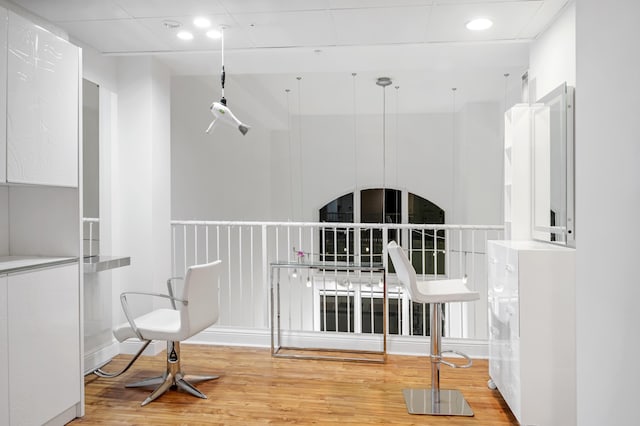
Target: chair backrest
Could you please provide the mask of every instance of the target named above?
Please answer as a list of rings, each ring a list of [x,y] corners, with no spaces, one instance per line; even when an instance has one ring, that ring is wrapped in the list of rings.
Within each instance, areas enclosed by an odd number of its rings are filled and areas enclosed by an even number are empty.
[[[419,294],[417,287],[417,276],[414,268],[401,247],[394,241],[388,243],[387,248],[396,272],[397,277],[407,290],[411,299],[413,300],[415,295]]]
[[[188,302],[186,306],[181,306],[181,334],[186,338],[190,337],[209,327],[217,321],[219,316],[219,287],[218,283],[222,261],[218,260],[212,263],[190,266],[186,273],[182,298]]]

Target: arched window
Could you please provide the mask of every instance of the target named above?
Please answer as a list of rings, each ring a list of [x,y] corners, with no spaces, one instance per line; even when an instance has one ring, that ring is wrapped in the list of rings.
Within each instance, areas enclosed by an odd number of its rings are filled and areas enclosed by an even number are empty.
[[[348,193],[329,202],[319,210],[320,221],[331,223],[388,223],[445,224],[445,212],[434,203],[413,193],[406,193],[406,205],[403,204],[403,194],[401,190],[389,188],[373,188],[360,190],[358,206],[353,193]],[[347,289],[344,295],[337,296],[333,293],[327,295],[320,289],[320,310],[325,310],[320,327],[322,331],[354,331],[356,304],[361,307],[358,311],[361,316],[359,332],[370,333],[382,333],[383,316],[382,293],[379,289],[371,290],[362,296]],[[417,274],[445,274],[445,250],[444,231],[423,230],[419,229],[404,231],[389,229],[388,239],[400,242],[404,238],[409,238],[408,244],[402,244],[410,249],[410,256]],[[428,335],[430,331],[428,321],[430,306],[412,302],[406,319],[402,307],[404,302],[399,290],[396,294],[390,291],[388,300],[389,334],[401,334],[403,321],[410,321],[410,334]],[[327,227],[320,231],[320,256],[327,261],[354,261],[354,248],[357,243],[352,229]],[[361,230],[359,247],[360,261],[364,264],[371,262],[378,263],[382,262],[383,241],[381,229]],[[393,264],[389,263],[389,267],[393,272]],[[403,206],[406,211],[406,217],[403,213]]]
[[[329,262],[332,261],[353,261],[354,249],[353,228],[347,232],[347,228],[324,228],[320,230],[320,260]],[[348,193],[329,202],[319,210],[319,218],[320,222],[347,223],[354,223],[354,198],[353,193]]]
[[[388,223],[445,224],[445,212],[434,203],[413,193],[407,193],[407,219],[403,221],[402,191],[390,188],[372,188],[360,190],[359,212],[355,210],[355,202],[354,193],[347,193],[329,202],[319,210],[319,222],[338,223]],[[411,258],[417,273],[440,274],[444,273],[444,231],[411,230],[410,237]],[[344,228],[325,228],[320,231],[320,252],[321,260],[332,261],[353,261],[355,242],[353,230]],[[381,263],[382,243],[382,230],[363,230],[360,234],[360,251],[362,263]],[[390,229],[388,239],[400,242],[403,237],[403,233]]]

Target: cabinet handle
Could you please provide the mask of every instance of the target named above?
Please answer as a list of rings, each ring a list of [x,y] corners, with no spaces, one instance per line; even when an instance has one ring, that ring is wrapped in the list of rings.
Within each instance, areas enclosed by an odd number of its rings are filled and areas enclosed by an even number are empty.
[[[509,271],[507,272],[512,272],[514,271],[514,267],[512,265],[508,264],[505,265],[505,270]]]

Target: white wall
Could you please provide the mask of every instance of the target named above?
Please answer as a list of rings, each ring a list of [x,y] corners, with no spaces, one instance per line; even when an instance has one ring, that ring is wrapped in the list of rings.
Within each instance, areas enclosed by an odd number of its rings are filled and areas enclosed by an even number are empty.
[[[118,59],[117,73],[118,91],[118,143],[112,159],[114,172],[112,183],[113,192],[113,253],[131,257],[131,266],[113,270],[114,291],[128,290],[147,291],[165,290],[165,283],[170,274],[170,169],[169,146],[170,142],[169,121],[169,74],[165,67],[151,57],[123,57]],[[147,299],[132,300],[134,315],[154,308],[154,301]],[[123,321],[124,317],[120,315],[119,319]]]
[[[336,197],[357,189],[387,186],[407,190],[428,199],[446,210],[447,223],[454,223],[454,200],[453,173],[462,173],[460,194],[457,202],[462,212],[457,218],[468,223],[498,224],[502,222],[501,199],[501,159],[500,116],[498,104],[477,104],[464,107],[459,123],[465,130],[456,142],[461,144],[454,158],[465,165],[461,170],[454,170],[453,128],[450,113],[434,114],[387,114],[386,133],[386,166],[383,178],[382,115],[358,115],[355,120],[351,115],[291,115],[291,131],[276,131],[255,127],[244,137],[234,128],[221,124],[208,136],[203,133],[211,118],[208,108],[212,98],[207,80],[196,77],[172,77],[172,215],[173,219],[238,220],[317,221],[319,208]]]
[[[171,184],[172,200],[172,215],[173,219],[230,220],[267,220],[270,207],[269,167],[270,163],[270,139],[268,131],[249,123],[252,127],[245,137],[235,128],[220,122],[210,134],[204,133],[213,117],[208,107],[217,94],[211,92],[210,83],[199,78],[173,77],[171,81]],[[228,106],[234,111],[234,105],[231,101]]]
[[[497,123],[502,123],[502,115],[499,104],[487,103],[466,104],[457,116],[456,123],[456,141],[453,157],[453,170],[451,174],[454,182],[454,202],[453,217],[448,217],[448,222],[458,224],[502,224],[503,216],[502,191],[503,185],[503,169],[502,165],[503,151],[503,131]]]
[[[576,9],[575,1],[571,1],[555,21],[531,46],[529,62],[530,66],[529,73],[529,98],[532,103],[542,97],[564,82],[571,86],[576,86],[576,41],[575,37],[576,29],[575,15]]]
[[[83,48],[83,78],[87,79],[112,92],[117,92],[117,70],[118,58],[111,56],[106,56],[102,55],[94,49],[88,46],[74,40],[74,43]]]
[[[100,193],[101,249],[103,255],[131,256],[131,266],[98,273],[96,278],[87,281],[96,288],[87,294],[97,300],[85,300],[88,315],[96,322],[98,314],[109,318],[109,326],[125,321],[117,298],[122,291],[166,291],[165,283],[170,274],[170,168],[170,82],[168,70],[156,60],[149,57],[123,58],[106,57],[85,46],[83,58],[83,77],[100,85]],[[139,299],[131,301],[136,314],[154,307],[154,301],[143,302]],[[110,296],[101,288],[113,282]],[[88,336],[95,343],[95,336]]]
[[[98,144],[98,194],[93,195],[98,197],[99,214],[92,216],[100,218],[99,231],[99,252],[103,255],[110,256],[116,254],[126,255],[126,252],[114,254],[112,245],[114,230],[112,224],[113,211],[112,181],[117,175],[117,170],[112,169],[112,153],[117,147],[117,64],[117,58],[103,56],[89,46],[83,46],[83,78],[99,85],[97,122],[99,139]],[[97,367],[119,352],[112,333],[115,317],[119,322],[121,309],[118,300],[121,286],[112,286],[112,270],[98,273],[84,275],[84,333],[85,369]],[[84,217],[90,217],[85,210]],[[86,127],[86,116],[83,121]]]
[[[300,120],[298,116],[292,118],[291,143],[291,162],[289,152],[289,136],[286,131],[273,134],[274,151],[280,153],[277,161],[275,152],[272,182],[273,188],[283,188],[283,193],[279,194],[282,205],[273,205],[273,215],[282,220],[288,219],[310,221],[318,221],[318,209],[337,197],[354,190],[355,185],[358,189],[392,187],[408,190],[432,201],[447,211],[451,210],[452,201],[451,172],[452,152],[450,119],[448,114],[433,114],[429,115],[407,114],[398,116],[398,128],[396,133],[394,117],[388,117],[386,144],[386,167],[383,163],[382,115],[357,116],[356,145],[354,149],[353,116],[302,116],[302,158],[300,162]],[[293,180],[293,192],[289,189]]]
[[[636,24],[640,11],[640,3],[636,0],[620,0],[605,2],[594,0],[579,0],[576,9],[577,46],[576,133],[576,228],[577,250],[577,353],[578,425],[629,425],[638,423],[637,401],[640,366],[637,359],[640,348],[640,336],[638,332],[640,289],[637,270],[640,202],[640,143],[638,139],[640,132],[640,87],[637,83],[637,71],[640,66],[640,27]]]

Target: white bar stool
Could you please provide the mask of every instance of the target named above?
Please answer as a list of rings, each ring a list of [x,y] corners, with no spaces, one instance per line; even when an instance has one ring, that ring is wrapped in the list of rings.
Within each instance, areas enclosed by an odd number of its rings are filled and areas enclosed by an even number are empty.
[[[420,303],[428,303],[430,307],[430,333],[431,339],[430,352],[431,374],[431,389],[404,389],[403,392],[407,409],[410,414],[444,415],[457,416],[473,416],[473,412],[460,391],[456,390],[440,389],[440,364],[444,364],[453,368],[469,368],[472,364],[472,360],[465,354],[455,351],[442,351],[441,347],[442,327],[442,303],[475,301],[479,299],[479,293],[468,289],[465,279],[453,279],[430,281],[418,281],[415,270],[403,250],[395,241],[391,241],[387,247],[398,278],[406,288],[412,301]],[[458,365],[442,359],[442,353],[453,353],[461,356],[467,360],[466,364]]]

